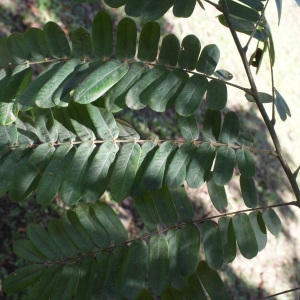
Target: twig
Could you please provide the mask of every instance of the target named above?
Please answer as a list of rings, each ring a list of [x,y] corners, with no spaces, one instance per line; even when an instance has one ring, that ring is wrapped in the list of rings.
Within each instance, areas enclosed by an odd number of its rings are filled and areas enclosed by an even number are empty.
[[[300,191],[297,183],[290,168],[283,155],[283,152],[280,143],[273,125],[268,116],[263,105],[259,96],[257,88],[245,53],[242,47],[236,32],[234,30],[229,16],[227,3],[226,0],[223,0],[223,3],[225,3],[225,9],[223,9],[223,13],[226,20],[231,33],[241,58],[253,93],[253,97],[269,132],[277,152],[280,163],[285,172],[286,176],[287,176],[292,188],[298,203],[300,208]]]
[[[300,287],[296,287],[298,288],[295,288],[288,290],[282,292],[267,296],[262,298],[258,298],[257,300],[260,300],[272,298],[276,296],[288,293],[295,291],[300,290]]]

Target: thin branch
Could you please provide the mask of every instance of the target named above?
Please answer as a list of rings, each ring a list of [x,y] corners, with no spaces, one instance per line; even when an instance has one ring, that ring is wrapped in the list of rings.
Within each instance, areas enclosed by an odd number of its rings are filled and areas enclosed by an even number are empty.
[[[212,79],[224,82],[227,85],[229,85],[238,89],[242,90],[247,93],[251,95],[254,93],[248,88],[243,87],[236,84],[231,83],[227,81],[225,81],[215,77],[207,75],[203,73],[193,72],[195,71],[184,70],[185,72],[190,74],[197,75],[210,79]],[[151,63],[147,62],[147,65],[154,66],[164,66],[170,69],[177,69],[177,67],[167,66],[155,63]]]
[[[300,287],[296,287],[298,288],[295,288],[288,290],[282,292],[267,296],[262,298],[258,298],[257,300],[260,300],[272,298],[276,296],[289,293],[295,291],[300,290]]]
[[[281,165],[284,170],[293,190],[299,206],[300,206],[300,191],[297,183],[290,168],[283,155],[283,152],[276,132],[272,123],[269,118],[261,101],[250,67],[247,58],[239,40],[237,34],[234,30],[229,16],[227,3],[226,0],[223,0],[227,9],[222,10],[235,43],[238,51],[242,60],[253,94],[254,99],[262,117],[266,125],[271,137],[277,153]]]
[[[209,0],[203,0],[206,2],[210,4],[215,7],[215,8],[221,12],[222,12],[222,7],[220,5],[213,2]]]
[[[83,253],[78,255],[75,257],[76,259],[87,256],[88,255],[94,255],[103,251],[110,251],[122,245],[124,245],[132,243],[133,241],[142,239],[143,240],[151,237],[158,234],[161,234],[170,230],[173,229],[179,228],[185,226],[189,224],[202,223],[208,220],[219,218],[226,216],[234,215],[238,213],[242,213],[260,210],[264,210],[265,209],[293,205],[298,206],[297,202],[296,201],[292,201],[292,202],[263,206],[255,208],[251,208],[227,213],[217,215],[209,217],[199,218],[191,221],[185,222],[171,226],[158,230],[154,232],[150,232],[139,237],[131,239],[119,244],[112,246],[107,247],[99,250],[93,251],[88,254],[87,255]],[[65,262],[71,260],[67,258],[66,259],[62,259],[57,261],[53,261],[53,263],[60,263]]]
[[[251,35],[247,43],[243,49],[245,53],[247,52],[249,45],[260,23],[260,22],[264,15],[266,9],[269,2],[269,0],[267,0],[267,1],[262,11],[259,19],[256,24],[255,28],[251,34]]]
[[[253,153],[260,153],[277,157],[278,155],[274,150],[270,150],[248,147],[250,146],[240,145],[228,144],[220,142],[206,141],[198,141],[193,140],[195,141],[191,141],[194,145],[198,146],[203,143],[210,143],[210,145],[217,147],[225,146],[230,148],[237,149],[244,149],[248,150]],[[133,143],[143,144],[147,142],[153,142],[157,144],[160,144],[167,141],[170,141],[174,143],[179,145],[187,142],[189,141],[183,140],[176,140],[172,139],[168,140],[169,139],[163,140],[155,140],[151,139],[147,140],[128,139],[124,140],[118,139],[113,139],[115,140],[111,140],[115,143]],[[57,142],[49,143],[53,146],[59,146],[65,144],[79,145],[83,143],[83,141],[70,141],[68,142]],[[91,140],[91,143],[96,144],[101,144],[107,142],[106,140]],[[32,144],[28,147],[35,148],[37,147],[41,144]],[[15,148],[11,146],[12,150]]]

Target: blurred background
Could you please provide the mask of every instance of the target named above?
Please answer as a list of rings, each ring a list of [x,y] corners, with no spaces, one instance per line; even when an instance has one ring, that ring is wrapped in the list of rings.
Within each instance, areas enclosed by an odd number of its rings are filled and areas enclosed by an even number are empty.
[[[283,223],[283,231],[276,237],[268,235],[268,243],[265,249],[252,260],[247,260],[240,255],[230,264],[223,267],[221,273],[233,299],[255,299],[300,286],[300,210],[294,207],[275,208]],[[300,37],[297,32],[300,27],[300,9],[294,0],[283,2],[283,10],[279,27],[275,1],[271,1],[267,10],[267,19],[271,28],[275,45],[276,55],[274,71],[275,86],[289,105],[292,116],[283,123],[277,114],[275,127],[280,139],[286,158],[291,165],[293,172],[300,164],[300,69]],[[56,21],[70,37],[72,31],[80,26],[91,30],[92,21],[96,13],[103,9],[109,12],[116,26],[119,20],[125,16],[123,8],[115,9],[108,8],[103,2],[78,4],[68,0],[0,0],[0,38],[15,32],[23,32],[30,27],[42,27],[48,21]],[[214,42],[221,49],[221,58],[217,69],[226,69],[234,75],[232,82],[245,87],[249,87],[242,64],[228,29],[220,25],[216,17],[219,13],[212,7],[204,2],[205,11],[198,6],[190,19],[176,19],[170,10],[159,22],[162,34],[173,33],[181,39],[188,34],[196,34],[200,40],[203,47]],[[46,226],[48,220],[59,215],[63,208],[58,197],[51,205],[44,207],[35,204],[34,197],[30,200],[22,203],[11,203],[6,196],[0,199],[0,299],[26,299],[26,293],[8,297],[1,292],[1,282],[7,274],[24,265],[24,261],[16,257],[12,251],[13,240],[23,238],[27,223],[34,222]],[[256,155],[257,167],[255,180],[259,196],[259,206],[294,201],[290,186],[276,159],[265,155]],[[155,138],[168,139],[181,138],[177,127],[175,113],[171,108],[163,114],[155,113],[148,109],[135,112],[126,109],[117,116],[132,124],[143,138]],[[224,112],[231,110],[236,111],[240,117],[242,131],[249,131],[256,137],[255,148],[274,149],[265,126],[254,104],[247,101],[241,91],[229,87],[228,105]],[[107,192],[103,199],[109,202],[120,213],[120,217],[132,236],[143,233],[144,229],[133,206],[132,199],[127,199],[120,205],[116,204]],[[207,190],[205,185],[197,190],[187,189],[198,216],[217,214],[209,199]],[[241,198],[237,171],[230,184],[226,188],[229,203],[228,212],[246,208]],[[266,54],[260,70],[255,78],[259,91],[271,94],[271,82],[269,60]],[[272,298],[281,300],[286,299],[300,299],[300,290]],[[203,104],[197,113],[200,129],[204,114]],[[248,53],[249,55],[255,50],[256,42],[254,39]],[[243,46],[247,42],[248,36],[239,35]],[[139,29],[146,21],[135,18]],[[271,114],[271,104],[265,104],[267,111]],[[300,184],[300,175],[297,183]]]

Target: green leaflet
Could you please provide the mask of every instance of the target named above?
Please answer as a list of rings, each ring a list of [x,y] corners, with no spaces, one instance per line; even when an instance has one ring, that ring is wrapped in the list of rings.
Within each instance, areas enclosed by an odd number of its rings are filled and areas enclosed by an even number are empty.
[[[44,297],[44,299],[49,299],[51,296],[54,290],[60,276],[63,266],[54,264],[56,265],[50,265],[43,274],[37,284],[35,284],[33,288],[31,290],[28,299],[38,300],[42,298],[40,297]]]
[[[221,125],[222,121],[221,112],[218,110],[213,110],[207,109],[205,113],[203,124],[202,134],[205,141],[211,141],[215,142],[218,140],[221,129]]]
[[[226,105],[227,101],[227,88],[226,84],[222,81],[213,79],[208,84],[206,99],[206,104],[209,109],[214,110],[219,110],[223,109]]]
[[[94,279],[97,265],[96,260],[93,256],[86,256],[80,266],[79,273],[81,274],[78,274],[80,279],[77,284],[76,289],[76,291],[74,299],[83,300],[87,300],[91,299],[91,296],[94,283]],[[73,274],[72,272],[72,276],[73,278]]]
[[[74,205],[80,200],[81,196],[81,188],[85,173],[88,159],[91,153],[96,146],[88,140],[80,145],[77,149],[70,166],[69,171],[63,182],[60,190],[60,194],[63,202],[68,205]]]
[[[180,48],[180,43],[177,37],[173,34],[169,34],[165,36],[164,35],[160,49],[159,57],[158,59],[160,64],[165,65],[172,66],[176,66],[178,61]]]
[[[108,250],[100,252],[97,255],[97,260],[96,271],[95,275],[94,282],[97,282],[97,284],[94,284],[91,297],[92,300],[105,299],[105,286],[107,279],[107,275],[109,271],[112,262],[113,256],[113,252],[107,251]]]
[[[114,113],[119,111],[126,107],[125,100],[126,94],[135,83],[140,80],[143,74],[150,69],[144,63],[140,62],[135,62],[130,66],[129,70],[125,76],[113,87],[108,91],[105,97],[105,105],[108,110]]]
[[[36,224],[29,224],[27,228],[26,229],[26,233],[29,239],[32,243],[48,260],[52,260],[61,259],[61,254],[59,250],[54,246],[50,238],[50,236],[48,232],[40,226]]]
[[[93,250],[94,246],[94,244],[81,223],[78,216],[75,212],[74,210],[69,210],[63,214],[61,218],[63,222],[64,227],[66,231],[72,240],[73,242],[80,251],[84,253],[88,253]]]
[[[260,11],[262,10],[264,6],[262,2],[259,0],[237,0],[251,7],[255,10]]]
[[[164,174],[165,174],[165,170],[167,163],[169,157],[172,157],[172,153],[176,150],[177,147],[173,142],[169,141],[165,141],[159,148],[155,153],[154,157],[153,158],[145,172],[144,181],[146,187],[150,190],[157,190],[161,188],[163,184]]]
[[[173,13],[175,17],[180,17],[187,18],[191,16],[194,10],[196,4],[196,0],[187,0],[183,1],[179,0],[175,0],[174,3],[173,9]]]
[[[238,137],[237,142],[241,145],[245,145],[247,147],[251,147],[253,144],[255,140],[253,135],[251,133],[247,132],[241,132]]]
[[[272,208],[268,208],[262,212],[263,221],[264,221],[269,231],[274,235],[278,235],[282,228],[282,225],[280,219],[276,213]]]
[[[206,261],[201,261],[198,266],[197,273],[199,277],[204,288],[209,296],[211,300],[228,300],[232,299],[226,289],[222,280],[217,272],[217,271],[211,269],[208,265]]]
[[[96,139],[94,132],[96,132],[96,130],[92,121],[86,105],[84,105],[71,101],[66,109],[63,109],[63,112],[65,120],[66,125],[70,131],[75,132],[81,141],[94,140]]]
[[[178,223],[178,219],[176,210],[168,189],[165,185],[159,190],[151,191],[151,196],[161,220],[166,226],[172,226]]]
[[[220,136],[220,139],[223,143],[228,144],[233,144],[236,142],[239,135],[240,123],[239,119],[236,113],[231,111],[227,113],[226,114],[224,118],[224,119]]]
[[[142,197],[136,197],[134,200],[136,208],[146,228],[151,232],[157,230],[160,223],[159,217],[151,195],[150,192],[146,192]]]
[[[12,61],[12,57],[7,46],[7,42],[8,38],[6,37],[4,37],[0,39],[0,67],[4,67],[2,68],[9,66],[9,65]]]
[[[226,212],[226,211],[228,204],[226,192],[224,186],[216,184],[213,178],[213,176],[211,176],[209,180],[207,182],[207,186],[209,195],[214,206],[218,211],[218,212],[222,213]]]
[[[263,219],[262,214],[260,211],[254,211],[249,214],[249,218],[255,234],[258,246],[258,251],[260,251],[264,249],[267,243],[267,233],[265,224]]]
[[[236,214],[233,218],[233,226],[239,249],[241,253],[245,258],[250,259],[256,256],[258,252],[258,246],[255,234],[253,229],[249,218],[247,214],[243,213],[239,213],[241,214]]]
[[[229,11],[229,14],[237,17],[243,19],[256,23],[258,21],[260,16],[258,12],[244,5],[240,4],[237,2],[230,0],[228,0],[227,3]]]
[[[188,282],[187,283],[184,287],[183,290],[183,294],[185,298],[186,299],[205,300],[207,299],[206,295],[200,282],[199,279],[196,274],[194,274],[188,278]]]
[[[258,92],[259,97],[262,103],[272,103],[273,101],[273,97],[269,94],[262,92]],[[250,102],[255,102],[255,101],[252,95],[246,93],[245,95],[246,99]]]
[[[45,109],[37,108],[37,107],[32,110],[32,114],[34,118],[35,124],[35,128],[36,128],[35,132],[41,142],[46,143],[53,143],[57,141],[58,135],[55,125],[55,124],[52,112],[50,109]]]
[[[130,59],[134,58],[136,50],[137,30],[136,24],[135,23],[132,19],[128,18],[123,18],[118,24],[116,36],[116,58],[119,59]]]
[[[90,205],[87,204],[83,202],[82,202],[76,206],[75,211],[76,215],[77,215],[80,222],[87,233],[96,246],[100,249],[102,249],[109,246],[110,244],[110,238],[109,236],[103,227],[97,220],[93,214],[91,214]]]
[[[119,119],[115,119],[119,132],[119,139],[130,140],[139,140],[140,138],[139,134],[136,132],[130,124],[124,121]]]
[[[27,115],[25,115],[19,114],[18,118],[16,119],[15,123],[17,127],[18,135],[18,142],[21,144],[27,145],[31,145],[32,144],[38,140],[38,138],[36,134],[36,130],[34,126],[35,126],[33,118]]]
[[[107,275],[106,292],[106,299],[121,299],[122,297],[122,288],[123,280],[126,264],[126,262],[128,254],[128,246],[126,245],[121,245],[114,250],[114,253],[111,265]]]
[[[7,293],[14,293],[22,290],[29,286],[38,280],[42,275],[47,268],[47,266],[42,264],[32,264],[19,269],[8,275],[8,276],[3,283],[2,288],[3,286],[3,291]]]
[[[149,261],[148,259],[149,269],[148,273],[149,279],[149,285],[154,295],[161,295],[168,286],[170,281],[169,260],[169,248],[168,243],[164,235],[155,235],[150,238],[149,249]]]
[[[27,199],[31,194],[37,187],[40,177],[43,173],[45,168],[49,161],[54,151],[54,147],[49,144],[42,144],[35,148],[29,158],[25,156],[26,161],[25,161],[23,166],[19,170],[18,168],[18,173],[14,180],[9,192],[9,196],[12,201],[19,201]]]
[[[125,6],[125,13],[130,16],[135,17],[139,17],[141,14],[143,8],[147,2],[149,0],[128,0],[125,2],[127,2]]]
[[[8,190],[14,181],[15,177],[16,171],[20,169],[28,157],[31,153],[31,150],[29,150],[24,147],[20,146],[8,154],[5,158],[1,165],[0,172],[0,195],[3,196]],[[21,158],[24,156],[23,160]]]
[[[179,56],[178,64],[180,68],[189,70],[191,71],[195,69],[196,67],[197,62],[201,47],[200,41],[199,40],[196,36],[191,34],[192,35],[187,35],[182,41],[181,46],[181,50]]]
[[[215,147],[208,143],[202,143],[195,152],[193,157],[190,163],[187,168],[187,173],[186,180],[189,187],[193,188],[197,188],[201,187],[208,178],[215,156],[216,151]]]
[[[16,102],[17,100],[24,91],[27,88],[31,81],[32,75],[32,69],[23,63],[22,65],[17,65],[13,70],[11,69],[7,69],[6,71],[6,75],[5,77],[1,79],[0,83],[1,97],[1,102],[9,103]]]
[[[13,243],[13,250],[16,255],[22,258],[31,262],[40,263],[44,263],[47,259],[33,244],[33,243],[26,239],[20,239]]]
[[[229,81],[233,78],[233,74],[226,70],[222,69],[218,69],[218,70],[214,72],[214,76],[221,80],[225,81]]]
[[[200,247],[200,234],[199,230],[197,226],[193,224],[185,225],[181,231],[181,236],[178,248],[178,259],[177,261],[179,265],[179,269],[181,274],[185,276],[189,276],[193,274],[196,270],[198,265],[200,255],[199,251]]]
[[[193,113],[193,115],[186,117],[185,117],[178,115],[178,123],[180,130],[182,136],[188,141],[197,140],[199,136],[199,131],[198,124],[196,118],[196,117]]]
[[[170,72],[151,94],[147,102],[150,108],[158,112],[162,112],[169,108],[173,104],[175,100],[178,96],[189,77],[187,73],[180,69],[175,69]]]
[[[139,44],[137,57],[140,61],[151,62],[155,61],[157,55],[159,38],[160,38],[160,27],[158,23],[150,21],[151,22],[148,22],[144,25],[140,34]],[[154,4],[154,1],[151,1],[152,5]],[[150,3],[150,1],[147,2]]]
[[[70,258],[72,258],[77,255],[80,250],[76,247],[73,241],[70,236],[67,232],[62,221],[60,220],[52,219],[48,224],[48,230],[52,240],[57,248],[61,251],[65,257]]]
[[[73,72],[68,75],[60,84],[55,91],[52,96],[52,99],[55,104],[61,106],[67,106],[71,99],[71,95],[72,91],[76,88],[76,86],[80,84],[86,77],[100,66],[104,64],[104,62],[102,61],[92,61],[88,63],[86,62],[77,63],[79,64],[74,68]]]
[[[127,240],[127,233],[125,229],[120,220],[112,209],[111,207],[104,203],[100,202],[98,202],[90,208],[90,213],[93,217],[95,215],[98,220],[105,229],[109,234],[111,238],[115,245],[119,244]]]
[[[107,91],[123,77],[128,71],[129,67],[127,63],[117,60],[110,60],[99,67],[91,73],[75,88],[73,96],[75,101],[82,104],[86,104],[94,101],[101,96]]]
[[[165,67],[161,66],[155,66],[150,70],[145,72],[141,78],[132,86],[126,95],[125,98],[126,105],[130,108],[136,110],[144,108],[148,104],[149,98],[151,94],[164,79],[169,72]]]
[[[130,299],[134,299],[138,297],[142,290],[144,285],[146,271],[148,259],[148,249],[147,245],[144,240],[136,240],[131,243],[129,249],[126,264],[123,281],[122,289],[122,293],[124,297]],[[138,259],[138,264],[136,263]]]
[[[30,54],[29,50],[26,46],[23,34],[16,32],[14,32],[8,37],[7,42],[7,47],[11,54],[13,58],[13,61],[15,64],[19,64],[23,63],[30,58]]]
[[[56,284],[50,299],[59,299],[57,298],[66,299],[71,299],[77,287],[77,292],[78,290],[78,286],[77,284],[81,282],[83,278],[80,278],[80,267],[78,262],[74,262],[76,263],[62,265],[64,266],[63,267],[60,273]],[[41,291],[41,296],[43,293],[43,291]]]
[[[240,178],[240,185],[243,199],[246,206],[250,208],[253,208],[257,206],[258,199],[257,198],[257,193],[254,180],[252,179],[254,178],[248,178],[241,175]]]
[[[54,22],[50,21],[44,25],[43,32],[48,43],[51,54],[54,58],[66,58],[71,56],[71,50],[66,36],[64,32],[60,26]]]
[[[204,47],[200,55],[199,59],[197,63],[196,70],[207,75],[211,75],[215,73],[214,72],[218,63],[220,56],[220,51],[216,44],[209,44]]]
[[[220,146],[218,150],[213,172],[212,178],[217,185],[224,185],[226,184],[230,181],[233,174],[234,167],[236,156],[235,152],[232,148],[225,146]]]
[[[182,186],[175,189],[170,189],[169,191],[177,212],[184,221],[191,221],[194,217],[194,210],[192,205],[189,199],[184,186]]]
[[[3,145],[7,145],[12,146],[17,143],[18,139],[18,134],[16,125],[12,124],[13,125],[3,126],[0,125],[0,142],[1,146]]]
[[[126,143],[122,148],[116,162],[116,165],[113,171],[110,182],[110,189],[112,197],[116,201],[120,202],[130,195],[131,191],[134,181],[138,166],[139,158],[141,153],[141,149],[139,144],[133,143]]]
[[[95,202],[102,196],[106,189],[111,176],[117,152],[120,150],[117,144],[113,142],[104,142],[100,147],[94,150],[95,154],[91,156],[92,160],[88,165],[87,168],[83,183],[82,196],[86,202]]]
[[[210,220],[208,220],[203,223],[203,241],[206,260],[211,269],[216,269],[214,270],[221,268],[223,264],[223,256],[222,237],[219,229],[218,224]]]
[[[181,145],[181,146],[176,152],[170,163],[167,167],[167,172],[166,172],[164,181],[166,185],[170,188],[174,189],[177,188],[183,184],[186,178],[187,168],[187,167],[191,160],[195,152],[196,148],[194,144],[190,143],[185,143]]]
[[[72,160],[75,153],[75,148],[70,144],[63,144],[56,149],[41,178],[37,189],[36,198],[37,203],[44,205],[51,202],[58,192],[63,180],[66,175],[69,168],[68,168]]]
[[[93,124],[97,131],[97,134],[101,139],[106,140],[112,140],[117,138],[119,134],[119,130],[112,114],[105,109],[96,107],[91,104],[87,104],[86,107]]]
[[[81,28],[78,28],[72,32],[72,53],[75,58],[79,58],[84,59],[92,56],[93,52],[93,46],[91,34],[89,31],[84,28],[80,27]]]
[[[24,36],[25,42],[25,46],[29,51],[31,55],[32,59],[31,60],[37,61],[41,61],[46,58],[50,58],[51,56],[49,46],[45,37],[44,33],[41,29],[35,28],[29,28],[25,31]]]
[[[178,290],[181,290],[185,285],[188,279],[187,277],[182,275],[179,270],[178,257],[178,247],[180,242],[181,234],[181,230],[177,229],[172,229],[167,232],[166,237],[169,247],[169,255],[170,277],[170,282],[171,286]]]
[[[162,2],[163,1],[155,0],[148,0],[144,7],[143,8],[141,16],[146,19],[149,20],[155,20],[163,16],[170,8],[174,3],[174,0],[166,0]]]
[[[256,171],[255,162],[251,152],[247,149],[242,148],[237,150],[236,155],[237,160],[240,173],[245,177],[250,178],[254,176]]]
[[[0,124],[3,125],[9,125],[13,123],[17,118],[18,111],[17,108],[17,104],[14,102],[8,103],[0,102]]]
[[[92,26],[92,34],[94,50],[94,54],[96,58],[101,58],[110,57],[113,51],[113,40],[112,21],[110,17],[106,12],[102,11],[99,11],[94,18]]]
[[[285,121],[287,118],[287,116],[291,117],[291,113],[289,108],[286,102],[279,92],[278,92],[276,88],[275,91],[276,97],[275,101],[275,105],[279,115],[282,121]]]
[[[207,89],[208,80],[204,77],[200,76],[196,74],[191,76],[186,83],[178,96],[177,96],[175,104],[175,109],[178,114],[182,116],[190,116],[194,114],[197,110],[200,105],[204,95]]]
[[[219,228],[221,234],[223,250],[223,259],[224,263],[229,263],[233,261],[235,259],[236,255],[236,240],[233,226],[232,219],[229,217],[221,217],[218,222]],[[251,217],[250,220],[251,222]]]
[[[158,147],[155,143],[151,141],[144,142],[141,148],[141,154],[138,168],[133,186],[132,195],[135,197],[140,197],[142,196],[147,192],[144,182],[145,173],[147,168],[151,162],[158,148]]]
[[[52,110],[53,116],[55,121],[55,125],[57,132],[58,136],[58,140],[63,143],[64,142],[68,142],[75,141],[76,137],[75,130],[72,125],[72,124],[68,116],[67,110],[63,108],[57,107],[56,108]]]

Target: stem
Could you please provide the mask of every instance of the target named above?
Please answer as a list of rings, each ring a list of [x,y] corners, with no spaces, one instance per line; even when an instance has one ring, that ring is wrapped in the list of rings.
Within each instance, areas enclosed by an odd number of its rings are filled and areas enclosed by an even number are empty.
[[[273,63],[270,54],[270,49],[268,41],[267,44],[269,58],[271,71],[271,78],[272,94],[273,101],[272,104],[272,118],[271,122],[273,125],[274,126],[276,121],[275,116],[275,93],[274,78],[273,67]]]
[[[245,53],[242,47],[236,32],[234,30],[229,16],[227,3],[226,0],[222,0],[226,7],[222,7],[222,12],[226,20],[231,33],[243,63],[253,94],[254,99],[259,110],[270,134],[278,156],[277,156],[280,163],[285,172],[288,179],[290,183],[298,203],[299,208],[300,206],[300,190],[291,170],[282,153],[282,149],[280,143],[273,125],[268,116],[260,99],[256,85]]]
[[[260,298],[257,300],[269,299],[274,297],[280,295],[288,293],[295,291],[300,290],[300,287],[295,288],[291,289],[278,293],[274,294],[261,298]]]

